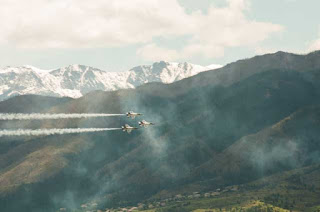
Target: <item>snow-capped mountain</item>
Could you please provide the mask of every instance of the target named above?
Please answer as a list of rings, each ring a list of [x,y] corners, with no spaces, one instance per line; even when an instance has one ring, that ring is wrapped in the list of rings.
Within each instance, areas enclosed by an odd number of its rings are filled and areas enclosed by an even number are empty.
[[[54,70],[42,70],[31,66],[11,67],[6,67],[0,70],[0,100],[17,95],[33,94],[50,96],[78,98],[87,93],[94,90],[99,90],[108,91],[112,90],[134,88],[145,83],[154,82],[171,83],[197,74],[201,72],[218,68],[222,66],[216,65],[212,65],[205,67],[188,63],[176,63],[160,61],[150,65],[141,66],[135,67],[125,72],[109,72],[88,66],[78,65],[72,65]]]

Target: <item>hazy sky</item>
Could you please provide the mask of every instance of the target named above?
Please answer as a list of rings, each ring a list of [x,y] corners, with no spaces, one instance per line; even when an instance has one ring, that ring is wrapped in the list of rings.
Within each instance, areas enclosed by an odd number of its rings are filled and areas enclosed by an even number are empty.
[[[123,71],[135,66],[150,63],[161,60],[182,62],[186,61],[201,65],[218,64],[225,64],[240,59],[280,50],[298,53],[306,53],[320,48],[320,0],[314,0],[145,0],[97,0],[93,1],[85,0],[0,0],[0,67],[7,66],[32,65],[40,68],[49,69],[56,68],[72,64],[84,64],[111,71]]]

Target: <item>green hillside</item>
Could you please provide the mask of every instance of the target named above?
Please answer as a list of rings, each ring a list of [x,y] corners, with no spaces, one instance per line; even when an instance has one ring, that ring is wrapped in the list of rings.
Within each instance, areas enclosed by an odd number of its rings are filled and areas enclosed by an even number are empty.
[[[262,188],[252,188],[251,183],[257,183],[259,179],[273,180],[267,176],[285,176],[286,171],[301,170],[319,163],[320,80],[320,53],[316,52],[305,56],[293,55],[280,52],[233,63],[221,69],[211,71],[168,85],[152,83],[140,87],[134,90],[123,90],[112,92],[93,92],[79,99],[57,101],[53,98],[51,104],[39,108],[40,112],[61,113],[122,113],[132,110],[143,113],[143,119],[157,123],[154,127],[138,130],[129,135],[120,131],[39,137],[0,137],[0,207],[8,211],[54,211],[64,208],[72,210],[86,210],[80,206],[91,202],[98,209],[136,205],[140,202],[165,198],[182,193],[206,192],[235,185],[244,185],[238,193],[226,192],[227,205],[218,200],[220,206],[211,205],[211,200],[192,200],[187,210],[227,208],[229,203],[237,207],[276,207],[280,209],[311,208],[320,205],[315,199],[320,199],[318,192],[307,193],[309,187],[299,187],[299,191],[305,192],[310,202],[303,206],[290,202],[289,206],[273,200],[289,194],[278,191],[273,194],[267,186],[265,194]],[[110,117],[106,118],[45,121],[1,122],[1,128],[32,128],[111,127],[118,127],[126,123],[136,126],[138,120],[132,120],[125,117]],[[42,99],[24,102],[26,108],[33,108],[41,104]],[[1,112],[7,112],[1,105],[8,105],[12,99],[0,103]],[[286,178],[277,184],[288,183],[290,179]],[[21,107],[17,107],[15,112],[21,112]],[[280,197],[272,197],[278,192]]]

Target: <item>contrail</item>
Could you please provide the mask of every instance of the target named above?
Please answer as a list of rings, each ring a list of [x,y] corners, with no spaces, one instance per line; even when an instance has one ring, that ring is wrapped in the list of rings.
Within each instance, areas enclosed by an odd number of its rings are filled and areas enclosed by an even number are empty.
[[[63,129],[38,129],[34,130],[28,129],[6,130],[1,130],[0,133],[0,137],[7,136],[32,136],[51,135],[56,135],[69,134],[80,133],[97,132],[108,131],[117,130],[121,130],[121,128],[68,128],[70,129],[67,128]]]
[[[19,113],[14,114],[10,113],[0,113],[0,120],[35,120],[54,119],[67,119],[86,118],[104,117],[117,116],[123,116],[126,114],[109,114],[83,113],[60,114],[52,114],[46,113],[48,114],[34,113],[29,114]]]

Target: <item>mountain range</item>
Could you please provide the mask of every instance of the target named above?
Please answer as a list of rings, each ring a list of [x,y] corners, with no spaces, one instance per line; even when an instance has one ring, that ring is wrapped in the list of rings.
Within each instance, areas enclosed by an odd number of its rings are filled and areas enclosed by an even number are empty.
[[[222,66],[216,65],[205,67],[188,63],[177,63],[160,61],[151,65],[137,66],[125,72],[109,72],[83,65],[72,65],[54,70],[42,70],[31,66],[11,67],[6,67],[0,70],[0,101],[17,95],[34,94],[48,96],[78,98],[92,91],[97,90],[110,91],[114,90],[134,88],[148,82],[154,82],[171,83],[197,74],[204,71],[220,68]]]
[[[263,202],[262,207],[274,207],[278,211],[316,211],[320,206],[320,139],[320,50],[306,55],[299,55],[281,52],[259,56],[235,62],[216,70],[203,72],[191,77],[168,84],[153,82],[144,84],[133,89],[122,89],[114,91],[93,91],[77,99],[22,95],[0,102],[0,113],[27,113],[31,112],[54,113],[124,113],[131,110],[143,113],[143,119],[154,122],[155,126],[145,129],[140,129],[129,134],[120,131],[33,137],[1,137],[0,148],[0,207],[5,211],[54,211],[63,210],[76,211],[116,209],[120,207],[128,207],[152,204],[153,211],[210,211],[231,211],[231,207],[238,208],[248,204],[252,207]],[[133,120],[122,116],[90,119],[17,121],[0,121],[0,129],[14,129],[110,127],[119,127],[126,123],[136,127],[139,120]],[[194,200],[192,195],[197,196],[216,190],[219,195],[210,198]],[[159,205],[164,202],[168,205],[153,210],[153,205]],[[172,201],[177,195],[184,196],[178,201]],[[237,189],[230,191],[230,186]]]

